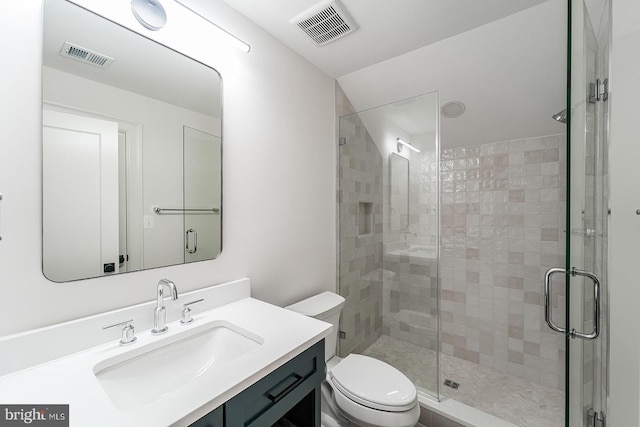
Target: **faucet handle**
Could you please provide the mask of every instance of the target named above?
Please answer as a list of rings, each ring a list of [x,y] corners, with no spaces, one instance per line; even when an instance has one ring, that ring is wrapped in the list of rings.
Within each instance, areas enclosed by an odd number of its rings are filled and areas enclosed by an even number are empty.
[[[183,304],[182,317],[180,323],[184,325],[193,322],[193,318],[191,316],[191,312],[190,305],[204,301],[205,300],[201,298],[201,299],[196,300]]]
[[[133,319],[125,321],[106,326],[102,328],[104,330],[123,325],[122,333],[121,338],[119,342],[121,346],[133,344],[137,339],[135,336],[135,331],[133,325],[132,326]]]

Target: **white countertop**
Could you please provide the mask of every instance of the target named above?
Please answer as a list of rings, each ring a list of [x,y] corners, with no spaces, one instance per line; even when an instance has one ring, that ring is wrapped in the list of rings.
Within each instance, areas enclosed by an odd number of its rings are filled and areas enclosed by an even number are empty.
[[[399,246],[385,252],[385,256],[406,256],[414,258],[418,258],[426,260],[436,260],[436,248],[432,246],[418,245],[411,245],[407,247]]]
[[[185,426],[197,420],[328,335],[331,329],[331,325],[252,298],[245,298],[205,312],[193,314],[194,322],[186,326],[180,325],[178,320],[168,322],[169,332],[160,336],[152,336],[149,329],[137,333],[138,341],[130,346],[120,346],[117,340],[112,341],[0,377],[0,403],[5,404],[70,404],[70,426],[80,427],[147,426],[157,427],[170,425]],[[225,364],[223,369],[211,369],[188,383],[144,406],[126,411],[119,410],[110,399],[93,373],[95,365],[104,360],[130,351],[135,348],[157,343],[164,340],[172,341],[185,329],[223,320],[232,323],[263,339],[262,344]]]

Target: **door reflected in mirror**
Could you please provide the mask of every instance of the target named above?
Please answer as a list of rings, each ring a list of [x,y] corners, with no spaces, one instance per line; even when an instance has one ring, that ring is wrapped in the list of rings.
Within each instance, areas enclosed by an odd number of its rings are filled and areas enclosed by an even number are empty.
[[[43,274],[52,281],[62,282],[217,258],[221,250],[221,183],[222,169],[221,146],[221,78],[216,70],[64,0],[44,0],[43,86]]]

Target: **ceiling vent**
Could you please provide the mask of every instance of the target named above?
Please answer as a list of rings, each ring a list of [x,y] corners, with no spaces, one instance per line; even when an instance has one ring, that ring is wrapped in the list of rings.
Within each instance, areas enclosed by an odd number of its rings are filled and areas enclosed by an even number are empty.
[[[316,5],[292,19],[290,22],[297,25],[301,29],[320,47],[347,35],[356,30],[358,26],[339,3],[335,0],[331,1],[324,1]]]
[[[79,46],[66,42],[65,42],[59,54],[64,57],[74,59],[89,64],[105,69],[108,68],[114,59],[105,55],[100,54]]]

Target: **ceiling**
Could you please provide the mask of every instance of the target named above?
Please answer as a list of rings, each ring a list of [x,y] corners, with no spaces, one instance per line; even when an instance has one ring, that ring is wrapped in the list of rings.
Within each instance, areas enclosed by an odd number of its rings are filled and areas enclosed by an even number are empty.
[[[329,75],[335,78],[467,31],[539,4],[547,0],[341,0],[341,5],[359,27],[356,31],[319,48],[302,30],[290,22],[293,18],[325,1],[319,0],[273,0],[267,1],[245,0],[223,0],[241,13]]]
[[[551,114],[563,109],[566,59],[564,29],[560,28],[567,18],[557,16],[563,0],[343,0],[339,3],[360,27],[349,35],[319,47],[301,30],[289,21],[319,4],[317,0],[218,0],[235,9],[330,76],[336,78],[358,112],[363,110],[438,90],[441,104],[451,100],[462,100],[468,107],[461,119],[441,119],[441,133],[444,146],[452,146],[562,133],[565,127],[550,119]],[[68,16],[46,21],[56,37],[46,38],[45,61],[47,65],[113,85],[182,105],[196,100],[200,105],[188,105],[190,109],[203,112],[212,107],[200,86],[191,84],[201,79],[178,79],[201,74],[218,74],[194,61],[167,60],[153,55],[142,60],[153,72],[134,73],[135,79],[120,73],[131,65],[140,66],[140,53],[151,54],[159,46],[141,37],[135,38],[155,46],[133,47],[138,40],[126,40],[114,35],[105,37],[112,29],[95,29],[110,22],[92,22],[86,17],[67,20]],[[59,56],[60,47],[65,40],[116,58],[108,73]],[[129,48],[116,50],[114,41]],[[602,0],[589,0],[598,5]],[[210,0],[192,0],[196,3]]]
[[[456,119],[440,118],[442,147],[449,147],[559,134],[565,132],[565,126],[551,119],[551,115],[563,109],[566,103],[566,1],[558,0],[339,0],[338,7],[342,7],[358,26],[354,32],[320,47],[291,20],[308,11],[327,4],[330,0],[222,0],[337,81],[357,112],[438,91],[440,104],[455,100],[465,102],[467,109],[462,117]],[[421,127],[433,125],[424,122],[438,118],[436,114],[419,118]]]

